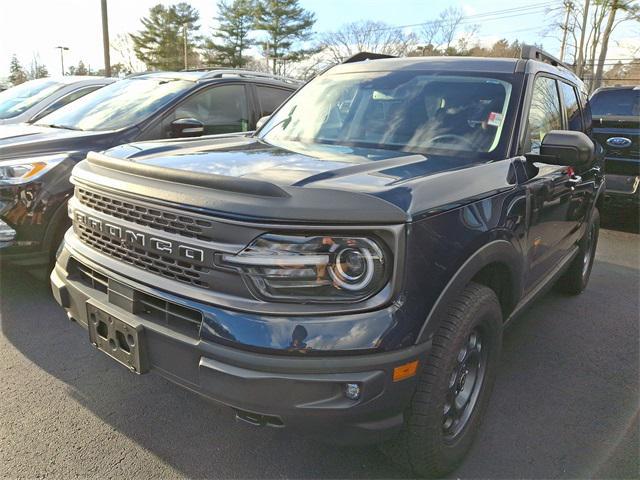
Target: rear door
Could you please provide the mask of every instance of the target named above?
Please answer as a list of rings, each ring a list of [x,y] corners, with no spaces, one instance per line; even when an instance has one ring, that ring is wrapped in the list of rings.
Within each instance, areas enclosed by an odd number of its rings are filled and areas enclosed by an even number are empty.
[[[572,249],[579,237],[579,230],[584,214],[584,199],[580,191],[580,175],[573,172],[571,168],[542,163],[526,163],[527,177],[525,183],[528,201],[528,233],[527,237],[529,272],[527,286],[531,288],[544,279],[558,267]],[[567,129],[571,121],[565,110],[558,81],[550,76],[539,74],[532,80],[531,91],[531,99],[524,122],[523,152],[539,153],[541,143],[544,137],[549,131]],[[575,117],[572,125],[581,125],[582,119]],[[580,116],[580,109],[576,115]]]

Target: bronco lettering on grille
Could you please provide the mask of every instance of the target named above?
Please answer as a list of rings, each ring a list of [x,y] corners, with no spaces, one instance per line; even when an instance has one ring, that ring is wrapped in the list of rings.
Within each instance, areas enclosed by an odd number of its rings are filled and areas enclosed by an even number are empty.
[[[91,216],[80,211],[76,210],[73,217],[75,222],[83,225],[91,229],[99,232],[119,239],[128,244],[139,246],[146,247],[150,250],[165,254],[172,254],[190,261],[204,263],[204,250],[175,242],[155,236],[151,236],[141,232],[137,232],[111,223],[104,222],[100,219]]]

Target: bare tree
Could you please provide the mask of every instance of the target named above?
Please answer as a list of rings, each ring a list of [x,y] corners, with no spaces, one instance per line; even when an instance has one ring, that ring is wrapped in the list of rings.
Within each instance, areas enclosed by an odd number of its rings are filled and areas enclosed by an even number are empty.
[[[111,48],[116,54],[114,60],[117,64],[121,64],[124,72],[132,73],[133,72],[143,70],[146,68],[144,64],[137,59],[134,49],[133,43],[129,35],[123,34],[117,34],[112,40],[110,44]]]
[[[633,0],[610,0],[608,17],[606,25],[602,34],[602,40],[599,52],[598,63],[594,75],[592,85],[592,89],[596,89],[601,85],[606,57],[611,34],[620,23],[631,20],[640,21],[640,6]],[[619,13],[620,15],[617,22],[616,17]]]
[[[364,51],[399,56],[407,54],[409,50],[416,45],[416,37],[412,34],[405,34],[402,30],[391,27],[383,22],[367,21],[348,23],[336,31],[327,33],[322,36],[319,47],[324,56],[328,56],[331,63],[338,63],[352,55]]]
[[[440,12],[437,19],[425,23],[420,32],[420,40],[424,45],[421,49],[422,55],[441,55],[439,54],[452,55],[459,54],[468,50],[472,40],[478,29],[478,25],[468,25],[463,29],[465,16],[460,8],[450,7]]]

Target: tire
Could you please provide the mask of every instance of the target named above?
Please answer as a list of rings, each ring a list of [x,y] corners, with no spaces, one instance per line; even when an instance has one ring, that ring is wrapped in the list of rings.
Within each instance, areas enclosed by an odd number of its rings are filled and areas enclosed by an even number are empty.
[[[450,472],[460,464],[469,449],[478,430],[492,390],[501,349],[503,324],[500,304],[494,291],[480,284],[470,283],[455,301],[449,307],[445,318],[433,337],[432,347],[419,378],[417,387],[405,417],[406,421],[404,430],[398,438],[386,446],[385,451],[415,474],[424,477],[439,477]],[[463,403],[465,397],[469,399],[458,423],[452,422],[452,415],[446,416],[445,411],[452,403],[450,399],[460,387],[458,399]],[[459,360],[465,348],[467,352],[467,374],[463,374]],[[473,367],[477,362],[478,368]]]
[[[593,265],[599,235],[600,221],[599,210],[594,207],[586,232],[579,244],[579,253],[571,263],[567,270],[558,280],[556,284],[556,289],[564,293],[572,295],[578,295],[587,287]]]

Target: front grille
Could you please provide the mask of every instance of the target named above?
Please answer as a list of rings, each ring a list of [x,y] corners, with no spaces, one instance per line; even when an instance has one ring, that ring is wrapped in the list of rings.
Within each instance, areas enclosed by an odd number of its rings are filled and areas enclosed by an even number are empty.
[[[128,310],[143,319],[164,326],[193,338],[198,338],[202,320],[202,312],[150,295],[117,282],[72,258],[69,262],[68,269],[71,278],[88,287],[109,295],[109,302],[114,297],[120,300],[116,305],[123,307],[129,306]]]
[[[125,244],[122,240],[105,235],[100,232],[91,229],[80,223],[74,223],[76,233],[85,244],[109,256],[159,275],[202,288],[208,288],[209,284],[205,280],[204,276],[210,274],[211,269],[199,266],[189,262],[178,260],[131,245]]]
[[[211,221],[184,214],[176,214],[157,208],[152,208],[133,202],[121,200],[104,194],[91,191],[77,186],[75,194],[80,203],[97,211],[114,217],[148,227],[190,238],[195,238],[207,241],[213,240],[209,232],[213,225]]]

